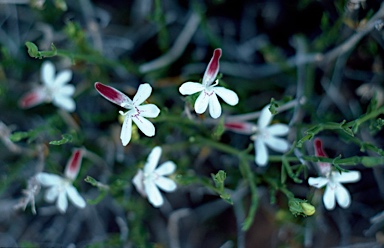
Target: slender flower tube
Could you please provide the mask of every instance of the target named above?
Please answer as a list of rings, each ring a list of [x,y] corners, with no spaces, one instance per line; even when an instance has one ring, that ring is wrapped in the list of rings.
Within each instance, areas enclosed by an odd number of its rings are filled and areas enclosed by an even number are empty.
[[[151,137],[155,135],[155,128],[153,124],[144,117],[153,118],[158,116],[160,112],[159,108],[153,104],[147,104],[141,105],[150,95],[152,91],[152,87],[148,84],[142,84],[140,85],[136,94],[132,100],[127,96],[121,92],[112,87],[96,82],[95,85],[96,90],[105,98],[113,103],[122,107],[129,110],[125,112],[121,111],[118,112],[122,115],[125,116],[121,132],[120,139],[122,140],[122,144],[125,146],[129,143],[132,133],[132,120],[137,126],[146,136]]]
[[[45,200],[48,202],[54,202],[56,199],[56,205],[58,209],[61,213],[65,213],[68,206],[68,202],[67,197],[76,207],[80,208],[84,208],[86,205],[86,203],[82,196],[78,192],[76,188],[71,184],[76,178],[78,174],[81,164],[83,153],[83,149],[76,149],[73,153],[66,166],[65,171],[65,177],[58,176],[58,175],[41,172],[36,175],[36,179],[42,186],[49,187],[45,194]]]
[[[143,170],[139,169],[132,181],[135,186],[137,190],[143,197],[147,197],[149,202],[155,207],[160,207],[164,201],[162,196],[158,188],[159,188],[167,192],[171,192],[176,190],[177,186],[175,182],[165,176],[173,173],[177,167],[172,161],[168,161],[161,164],[156,170],[162,151],[161,147],[157,146],[151,152],[145,165]]]
[[[314,187],[319,188],[326,187],[323,197],[323,202],[327,210],[331,210],[335,208],[335,202],[337,202],[342,208],[346,208],[350,206],[351,202],[351,198],[350,194],[346,188],[341,183],[350,183],[359,181],[361,176],[359,171],[351,171],[345,172],[331,171],[331,164],[323,162],[318,162],[319,171],[322,176],[317,178],[311,177],[308,180],[308,184]],[[321,140],[316,138],[314,143],[316,156],[323,157],[327,157],[327,156],[323,149]]]
[[[179,91],[182,95],[191,95],[198,92],[201,92],[196,101],[194,107],[197,114],[201,114],[205,112],[209,105],[209,112],[212,118],[217,118],[221,116],[222,110],[217,95],[221,97],[226,103],[232,106],[236,105],[238,103],[239,99],[237,95],[234,91],[227,89],[223,87],[216,87],[219,83],[217,79],[215,82],[215,80],[219,71],[219,60],[222,53],[222,49],[215,49],[213,56],[208,65],[202,80],[202,84],[195,82],[186,82],[180,86]]]
[[[44,102],[52,102],[56,106],[69,112],[73,112],[76,108],[75,101],[71,98],[75,91],[75,86],[66,84],[72,79],[72,71],[68,70],[64,70],[60,72],[55,77],[55,68],[53,64],[49,61],[45,61],[42,65],[41,70],[41,77],[43,85],[36,88],[30,92],[21,97],[19,104],[20,107],[25,109],[33,107],[40,104]]]

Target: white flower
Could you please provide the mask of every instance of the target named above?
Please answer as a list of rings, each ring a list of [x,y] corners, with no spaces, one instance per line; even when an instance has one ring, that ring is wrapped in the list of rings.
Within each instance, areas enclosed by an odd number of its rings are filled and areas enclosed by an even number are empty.
[[[176,170],[176,165],[171,161],[167,161],[162,164],[156,169],[158,163],[161,155],[162,149],[157,146],[151,152],[144,167],[144,171],[140,169],[132,180],[137,190],[142,196],[147,197],[150,203],[155,207],[160,207],[163,203],[163,199],[161,194],[158,188],[159,188],[167,192],[171,192],[176,190],[177,186],[175,182],[168,178],[163,176],[172,174]]]
[[[147,104],[141,105],[150,95],[152,91],[152,87],[148,84],[142,84],[140,85],[136,94],[132,100],[121,92],[112,87],[96,82],[95,85],[96,90],[105,98],[110,101],[124,108],[128,109],[128,112],[118,111],[121,115],[125,116],[124,121],[121,132],[120,138],[124,147],[128,144],[131,138],[132,130],[132,119],[138,127],[146,136],[151,137],[155,135],[155,128],[153,124],[143,117],[153,118],[157,117],[160,112],[159,108],[153,104]]]
[[[208,65],[202,80],[202,84],[195,82],[186,82],[180,86],[179,91],[182,95],[191,95],[198,92],[201,92],[199,96],[196,100],[194,107],[197,114],[201,114],[205,112],[209,104],[209,111],[212,118],[216,118],[220,117],[222,111],[221,106],[218,100],[217,95],[221,97],[224,101],[230,105],[234,106],[238,103],[239,99],[237,95],[234,91],[227,89],[223,87],[216,87],[218,84],[218,80],[215,81],[217,75],[219,70],[219,60],[222,53],[222,49],[215,49],[213,56],[211,60]],[[213,84],[211,83],[216,82]]]
[[[49,187],[45,194],[45,200],[48,202],[54,202],[56,199],[56,205],[58,209],[61,213],[65,213],[68,206],[67,196],[73,204],[79,208],[83,208],[87,205],[85,201],[78,192],[76,188],[72,184],[73,180],[76,178],[80,168],[82,157],[83,149],[76,149],[73,153],[71,157],[66,166],[65,173],[65,178],[58,176],[58,175],[41,172],[36,175],[36,179],[42,186]]]
[[[314,187],[319,188],[326,186],[325,192],[323,196],[323,201],[326,209],[331,210],[335,208],[335,199],[341,207],[346,208],[351,204],[351,197],[349,193],[346,188],[341,183],[347,183],[356,182],[360,180],[360,172],[356,171],[352,171],[340,173],[335,171],[328,174],[328,176],[320,177],[315,178],[311,177],[308,180],[309,185]]]
[[[56,106],[70,112],[74,111],[76,107],[75,103],[72,97],[75,91],[75,86],[66,84],[72,79],[72,71],[68,70],[64,70],[60,72],[55,77],[55,68],[53,64],[49,61],[45,61],[42,65],[41,70],[41,77],[43,85],[36,88],[30,92],[24,95],[19,102],[20,107],[25,108],[30,108],[35,106],[44,102],[52,102]]]
[[[274,124],[269,126],[273,116],[269,109],[269,105],[268,105],[262,109],[257,125],[256,129],[256,133],[251,138],[255,143],[255,162],[260,166],[265,166],[268,161],[268,153],[267,146],[273,150],[280,152],[286,152],[289,148],[289,143],[284,139],[277,137],[287,135],[289,131],[289,126],[285,124]]]

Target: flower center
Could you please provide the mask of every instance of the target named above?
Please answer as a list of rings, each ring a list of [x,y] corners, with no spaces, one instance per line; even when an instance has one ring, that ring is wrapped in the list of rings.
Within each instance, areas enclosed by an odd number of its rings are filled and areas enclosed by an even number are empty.
[[[152,182],[158,179],[159,177],[159,175],[155,172],[151,172],[153,173],[144,173],[144,181],[152,181]]]
[[[133,118],[135,118],[139,120],[141,119],[137,118],[141,115],[142,111],[140,111],[140,110],[137,106],[133,106],[133,109],[131,109],[125,112],[121,111],[119,111],[119,114],[123,116],[129,115],[130,116]]]

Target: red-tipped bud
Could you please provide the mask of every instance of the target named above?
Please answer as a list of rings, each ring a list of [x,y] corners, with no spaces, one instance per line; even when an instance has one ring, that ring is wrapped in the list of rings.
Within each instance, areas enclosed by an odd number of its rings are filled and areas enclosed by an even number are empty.
[[[224,122],[224,127],[228,130],[243,134],[251,134],[255,133],[257,129],[256,125],[246,122],[226,122],[225,124]]]
[[[126,96],[126,95],[112,87],[105,85],[99,82],[96,82],[95,85],[96,90],[105,98],[110,101],[118,105],[123,107],[127,106],[133,102]]]
[[[82,157],[84,152],[83,149],[79,148],[80,149],[75,149],[70,158],[66,166],[65,173],[66,178],[71,179],[69,180],[74,180],[77,176],[81,166]]]
[[[315,155],[319,157],[328,157],[324,150],[323,149],[322,141],[318,138],[317,137],[314,141]],[[316,163],[318,164],[320,172],[323,175],[327,175],[331,170],[331,164],[329,163],[321,162]]]
[[[213,83],[216,78],[219,71],[219,60],[222,54],[222,50],[219,48],[217,49],[215,49],[214,52],[213,56],[210,61],[204,74],[202,83],[205,85],[209,85]]]
[[[40,89],[36,89],[33,91],[28,93],[23,96],[22,97],[19,102],[19,106],[22,108],[30,108],[35,106],[45,101],[45,96],[46,98],[45,92],[44,94],[43,89],[39,88]]]

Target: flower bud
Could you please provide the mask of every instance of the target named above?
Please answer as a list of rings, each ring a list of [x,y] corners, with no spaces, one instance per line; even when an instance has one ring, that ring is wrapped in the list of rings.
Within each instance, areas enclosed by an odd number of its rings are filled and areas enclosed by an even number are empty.
[[[315,212],[315,207],[312,205],[306,202],[302,202],[304,203],[300,203],[301,206],[303,210],[303,213],[308,216],[310,216],[314,214]]]

